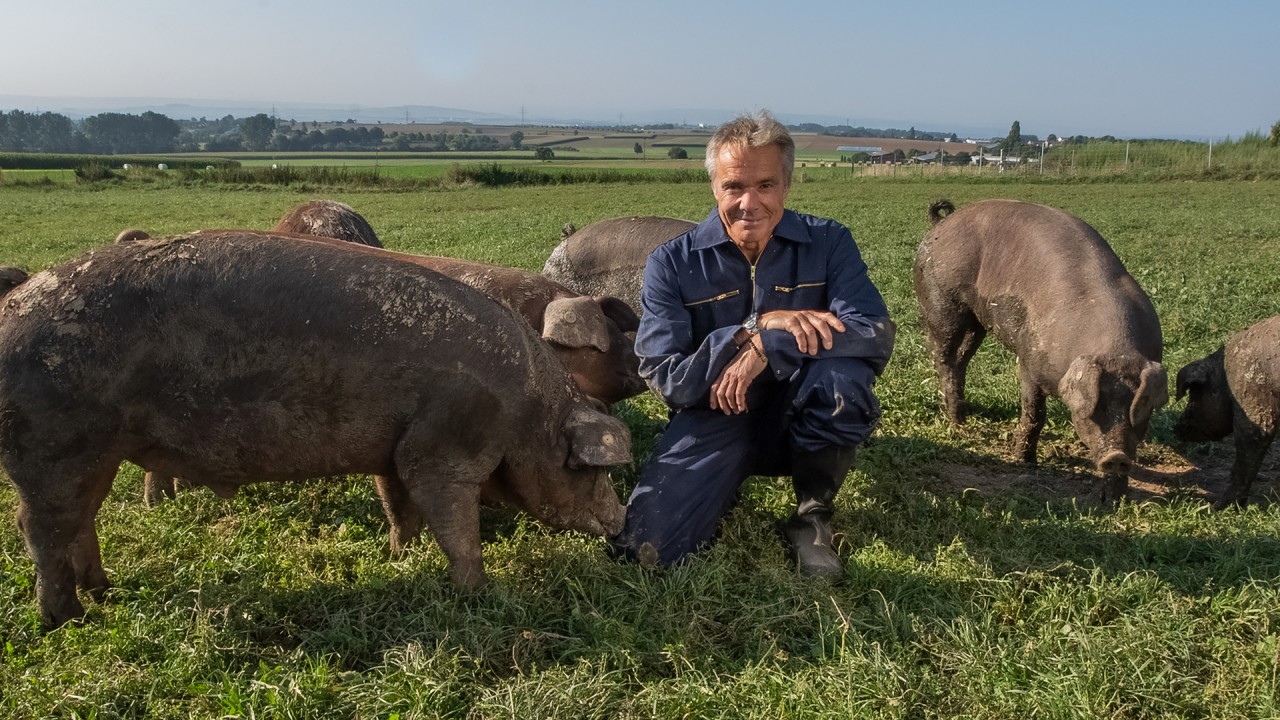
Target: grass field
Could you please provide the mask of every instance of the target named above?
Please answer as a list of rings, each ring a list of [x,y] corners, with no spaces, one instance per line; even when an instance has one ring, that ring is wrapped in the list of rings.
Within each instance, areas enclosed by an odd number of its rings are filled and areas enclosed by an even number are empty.
[[[1062,207],[1091,223],[1109,240],[1161,314],[1169,373],[1214,349],[1229,333],[1280,311],[1280,181],[1068,183],[971,176],[946,180],[851,177],[846,173],[809,172],[793,189],[789,206],[849,224],[900,328],[894,357],[876,389],[886,414],[838,499],[837,528],[848,571],[842,584],[798,580],[773,529],[791,502],[788,480],[754,478],[714,547],[682,567],[656,572],[607,560],[600,538],[551,532],[518,512],[494,509],[483,516],[489,587],[470,595],[451,589],[438,548],[428,539],[398,561],[387,558],[387,525],[367,478],[251,487],[229,502],[197,489],[153,510],[143,506],[139,469],[126,466],[98,518],[105,565],[116,585],[105,604],[89,603],[86,623],[40,633],[32,567],[13,522],[0,521],[0,717],[481,718],[512,717],[1259,718],[1280,716],[1280,516],[1273,451],[1248,510],[1212,513],[1203,496],[1231,463],[1229,444],[1181,445],[1170,434],[1178,403],[1156,413],[1131,501],[1110,512],[1084,507],[1091,468],[1061,405],[1052,399],[1038,469],[1015,464],[1006,449],[1018,410],[1013,357],[988,344],[970,368],[969,398],[983,409],[962,429],[944,423],[916,315],[909,268],[933,199],[1019,198]],[[389,248],[540,269],[564,225],[635,213],[702,219],[712,207],[707,185],[640,183],[515,189],[458,188],[413,193],[115,186],[0,187],[0,262],[38,270],[108,242],[125,226],[163,235],[206,227],[269,227],[292,205],[317,196],[346,201],[366,216]],[[647,395],[617,408],[635,434],[636,463],[614,474],[625,497],[661,423],[662,409]],[[10,515],[16,499],[9,483],[0,484],[0,514]]]

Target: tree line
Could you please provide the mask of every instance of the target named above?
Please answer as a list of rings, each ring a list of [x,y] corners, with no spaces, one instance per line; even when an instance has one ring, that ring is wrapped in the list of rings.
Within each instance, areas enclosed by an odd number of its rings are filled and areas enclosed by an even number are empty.
[[[321,129],[321,124],[277,119],[263,113],[246,118],[224,117],[175,120],[151,111],[140,114],[102,113],[78,121],[54,112],[32,113],[15,110],[0,113],[0,152],[116,154],[189,152],[282,151],[351,151],[388,149],[398,151],[468,151],[521,149],[521,139],[513,135],[509,143],[465,127],[459,133],[387,132],[376,126],[343,127],[343,123]]]
[[[106,154],[168,152],[175,149],[180,130],[178,123],[163,115],[149,111],[139,115],[105,113],[85,118],[77,124],[62,114],[47,112],[37,114],[15,110],[8,113],[0,113],[0,151],[15,152],[72,153],[95,153]]]

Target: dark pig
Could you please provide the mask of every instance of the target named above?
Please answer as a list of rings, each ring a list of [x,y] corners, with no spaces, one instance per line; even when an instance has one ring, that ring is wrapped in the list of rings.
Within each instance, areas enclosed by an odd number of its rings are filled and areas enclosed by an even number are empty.
[[[126,228],[117,235],[114,242],[118,244],[149,239],[150,235],[146,231],[136,228]]]
[[[632,216],[600,220],[575,231],[571,225],[565,227],[562,242],[552,251],[541,274],[582,295],[609,296],[623,299],[639,316],[642,312],[640,300],[644,268],[649,254],[657,246],[694,228],[696,223],[674,218],[655,216]]]
[[[5,297],[0,312],[0,462],[18,490],[18,524],[36,564],[38,602],[45,622],[52,627],[83,615],[76,586],[100,597],[107,586],[94,519],[124,459],[230,497],[244,483],[372,473],[391,528],[391,551],[398,553],[427,526],[448,558],[452,581],[466,588],[484,583],[478,509],[480,502],[510,502],[552,526],[608,535],[620,530],[624,514],[605,467],[630,461],[628,429],[580,391],[528,324],[477,291],[425,268],[316,242],[232,231],[109,246],[34,276]]]
[[[27,272],[23,269],[11,266],[0,266],[0,297],[2,297],[15,288],[25,282],[29,277]]]
[[[914,282],[930,352],[941,383],[944,411],[954,423],[964,422],[965,373],[971,359],[988,332],[1017,356],[1022,410],[1014,440],[1014,454],[1025,462],[1035,464],[1037,441],[1045,423],[1046,396],[1057,395],[1070,410],[1073,425],[1103,477],[1099,490],[1103,502],[1113,502],[1125,493],[1137,446],[1145,435],[1152,413],[1168,401],[1167,374],[1162,365],[1162,340],[1158,318],[1149,299],[1098,232],[1075,216],[1046,206],[1009,200],[985,200],[955,211],[950,201],[940,200],[929,208],[933,226],[919,247],[914,264]]]
[[[1233,433],[1236,453],[1228,485],[1214,504],[1219,509],[1235,504],[1242,507],[1247,504],[1250,488],[1275,437],[1280,416],[1280,315],[1260,322],[1230,337],[1223,347],[1206,357],[1186,365],[1178,372],[1175,383],[1177,399],[1188,396],[1187,404],[1174,429],[1176,436],[1184,442],[1217,441]]]
[[[273,227],[274,231],[295,233],[342,239],[354,243],[379,248],[383,246],[369,222],[349,205],[334,200],[313,200],[296,206],[288,211]]]

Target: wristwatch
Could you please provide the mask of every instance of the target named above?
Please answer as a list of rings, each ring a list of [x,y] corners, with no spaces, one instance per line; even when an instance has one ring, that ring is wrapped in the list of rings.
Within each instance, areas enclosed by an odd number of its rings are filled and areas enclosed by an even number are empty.
[[[747,331],[749,336],[753,336],[759,333],[758,321],[759,319],[758,313],[752,312],[744,321],[741,326],[741,328]]]

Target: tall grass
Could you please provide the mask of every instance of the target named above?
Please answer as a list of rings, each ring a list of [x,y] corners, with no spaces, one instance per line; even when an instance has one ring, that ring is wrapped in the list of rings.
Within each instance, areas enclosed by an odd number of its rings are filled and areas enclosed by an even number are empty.
[[[885,415],[839,496],[836,523],[848,572],[839,585],[796,578],[773,527],[793,502],[786,479],[754,478],[713,546],[685,566],[659,572],[609,561],[598,538],[552,532],[509,508],[487,511],[482,522],[490,586],[471,595],[450,588],[439,549],[428,539],[398,561],[387,558],[386,525],[367,477],[250,487],[229,502],[197,489],[153,510],[141,503],[141,471],[126,465],[98,517],[106,566],[117,586],[83,623],[42,635],[34,602],[32,566],[13,523],[0,522],[0,715],[8,717],[388,717],[1259,718],[1280,716],[1280,504],[1274,503],[1274,452],[1253,508],[1209,513],[1199,482],[1231,461],[1227,445],[1179,445],[1170,432],[1178,406],[1159,411],[1138,462],[1157,471],[1115,512],[1085,507],[1090,473],[1063,407],[1052,400],[1037,470],[1014,463],[1006,448],[1017,413],[1017,380],[1009,353],[986,345],[970,368],[969,396],[982,410],[962,429],[943,422],[911,290],[911,262],[932,200],[947,196],[960,206],[985,197],[1012,197],[1064,207],[1099,228],[1153,299],[1165,330],[1165,359],[1171,371],[1212,350],[1231,332],[1280,311],[1280,182],[1095,183],[853,178],[843,176],[796,184],[789,205],[849,224],[901,330],[894,357],[877,387]],[[416,193],[355,189],[329,195],[365,213],[388,247],[538,268],[559,239],[560,225],[635,213],[702,219],[713,205],[705,183],[616,183],[600,185],[450,186]],[[103,185],[93,188],[0,187],[0,260],[36,270],[109,241],[125,225],[161,235],[205,227],[269,227],[289,206],[314,196],[295,187]],[[629,491],[663,421],[662,408],[644,395],[617,407],[635,437],[636,461],[613,476],[621,494]],[[2,483],[0,509],[12,512],[14,490]]]

